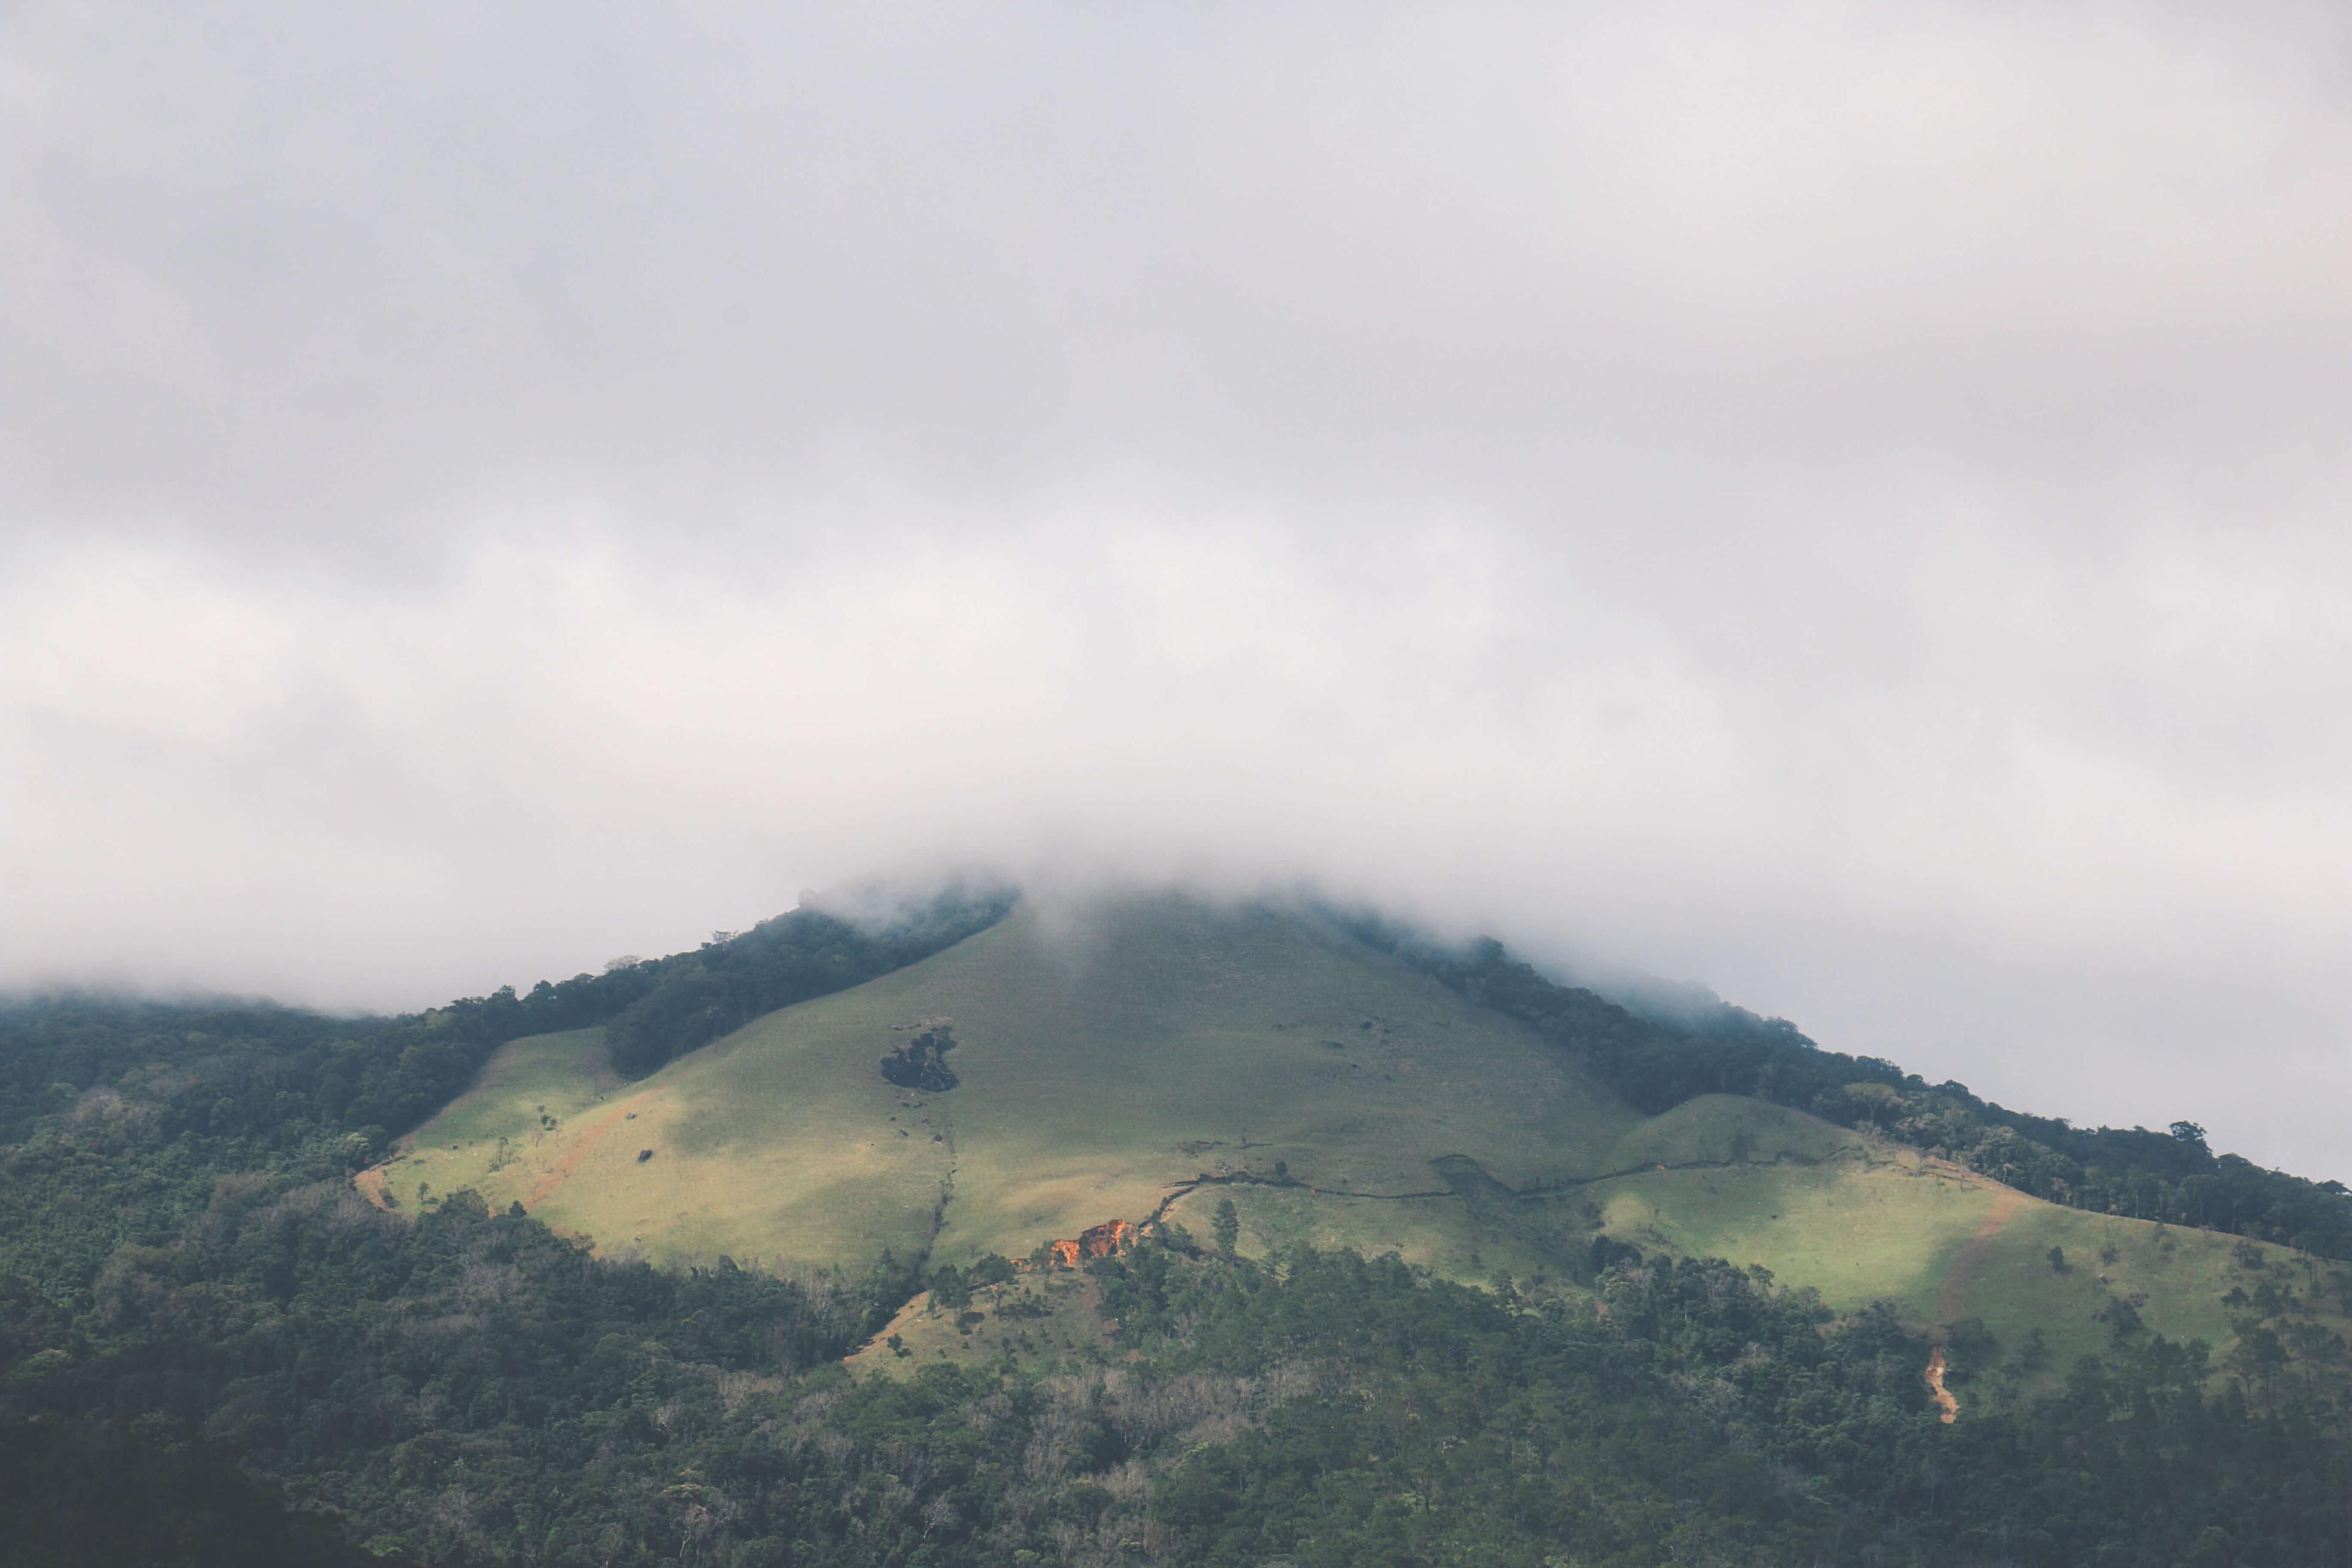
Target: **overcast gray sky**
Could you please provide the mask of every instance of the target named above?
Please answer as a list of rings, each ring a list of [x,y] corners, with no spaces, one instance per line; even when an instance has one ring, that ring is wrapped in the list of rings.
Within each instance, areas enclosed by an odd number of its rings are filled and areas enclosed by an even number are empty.
[[[1815,1035],[2040,1111],[2126,1123],[2196,1116],[2223,1145],[2315,1175],[2342,1175],[2352,1094],[2352,14],[2336,5],[828,7],[47,5],[0,8],[0,984],[118,979],[398,1008],[685,945],[790,906],[798,889],[955,861],[1325,882],[1437,919],[1698,981]]]

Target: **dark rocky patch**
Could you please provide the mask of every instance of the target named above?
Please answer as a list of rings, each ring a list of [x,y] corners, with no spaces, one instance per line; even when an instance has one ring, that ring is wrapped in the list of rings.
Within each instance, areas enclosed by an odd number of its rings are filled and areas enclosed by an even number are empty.
[[[929,1029],[880,1059],[881,1077],[895,1086],[936,1093],[952,1089],[960,1080],[944,1061],[945,1053],[956,1045],[949,1026],[942,1025]]]

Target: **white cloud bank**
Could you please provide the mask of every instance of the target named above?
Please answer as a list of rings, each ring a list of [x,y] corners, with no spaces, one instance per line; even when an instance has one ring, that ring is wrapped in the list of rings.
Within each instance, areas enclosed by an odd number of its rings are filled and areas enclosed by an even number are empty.
[[[2153,1124],[2187,1113],[2255,1156],[2335,1175],[2352,1079],[2345,968],[2352,883],[2352,86],[2334,12],[1983,6],[1932,9],[978,10],[781,23],[750,13],[416,10],[379,26],[339,12],[22,10],[0,39],[0,983],[99,976],[399,1006],[689,942],[842,877],[946,861],[1076,862],[1242,882],[1306,874],[1442,919],[1644,965],[2030,1109]]]

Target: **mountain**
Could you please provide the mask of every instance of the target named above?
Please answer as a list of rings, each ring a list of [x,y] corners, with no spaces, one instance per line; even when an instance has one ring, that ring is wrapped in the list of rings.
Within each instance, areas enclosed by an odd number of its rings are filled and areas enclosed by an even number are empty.
[[[390,1018],[71,994],[0,1004],[0,1430],[19,1459],[0,1479],[0,1563],[772,1563],[992,1568],[1144,1563],[1752,1564],[2302,1563],[2351,1552],[2352,1228],[2346,1192],[2211,1152],[2198,1129],[2078,1129],[1812,1044],[1791,1026],[1718,1005],[1630,1011],[1482,942],[1438,943],[1364,911],[1148,892],[1055,900],[970,887],[862,918],[814,903],[685,952]]]
[[[665,1263],[864,1270],[889,1258],[967,1268],[992,1255],[1019,1259],[1100,1226],[1169,1222],[1205,1237],[1221,1200],[1234,1205],[1241,1251],[1264,1255],[1298,1243],[1397,1255],[1450,1279],[1587,1284],[1613,1247],[1731,1259],[1848,1309],[1882,1300],[1968,1362],[2014,1354],[2030,1343],[2051,1369],[2109,1344],[2118,1320],[2170,1339],[2236,1348],[2230,1298],[2294,1265],[2286,1247],[2049,1203],[1894,1138],[1747,1096],[1704,1092],[1646,1116],[1571,1052],[1309,908],[1132,893],[1054,906],[1025,905],[943,951],[852,988],[772,1011],[634,1081],[618,1077],[598,1028],[524,1038],[501,1047],[472,1087],[358,1180],[376,1202],[413,1206],[465,1189],[613,1252]],[[2327,1333],[2352,1330],[2336,1301],[2312,1320]]]

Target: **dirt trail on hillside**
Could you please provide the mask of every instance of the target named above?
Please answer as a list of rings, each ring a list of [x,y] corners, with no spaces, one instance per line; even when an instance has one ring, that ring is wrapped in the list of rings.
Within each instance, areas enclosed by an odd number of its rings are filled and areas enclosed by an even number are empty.
[[[1989,1266],[1994,1241],[2026,1201],[2024,1194],[2008,1187],[1998,1187],[1990,1211],[1943,1275],[1937,1288],[1936,1310],[1937,1320],[1948,1324],[1964,1318],[1967,1300],[1971,1289]]]
[[[658,1089],[646,1090],[612,1106],[604,1122],[582,1135],[557,1158],[545,1175],[532,1187],[526,1201],[527,1206],[537,1205],[551,1194],[573,1171],[581,1160],[635,1111],[664,1091]]]
[[[1943,1424],[1952,1424],[1956,1422],[1958,1406],[1955,1396],[1950,1394],[1946,1385],[1947,1361],[1943,1346],[1933,1346],[1924,1374],[1933,1400],[1940,1413],[1940,1419]]]

